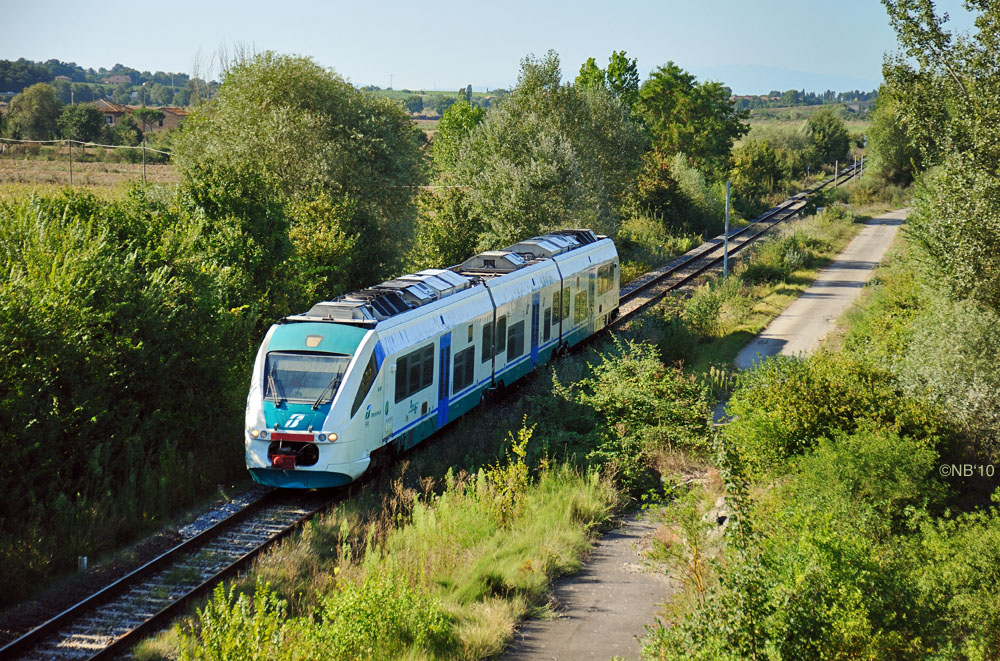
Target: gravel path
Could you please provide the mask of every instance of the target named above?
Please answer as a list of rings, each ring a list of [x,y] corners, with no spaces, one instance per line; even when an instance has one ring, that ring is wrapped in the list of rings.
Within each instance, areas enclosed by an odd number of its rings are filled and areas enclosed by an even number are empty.
[[[584,569],[577,574],[559,581],[553,590],[557,619],[528,621],[520,628],[510,649],[502,660],[548,660],[565,661],[583,659],[598,659],[605,661],[615,656],[638,660],[641,647],[637,639],[645,635],[645,625],[652,624],[660,605],[669,598],[672,588],[665,573],[644,568],[640,552],[648,546],[648,539],[657,526],[632,514],[624,519],[621,527],[604,535],[595,547]]]
[[[814,350],[834,326],[838,318],[851,306],[873,274],[907,215],[908,210],[896,210],[869,220],[864,228],[829,266],[821,271],[814,283],[782,313],[772,321],[762,333],[739,352],[734,362],[737,369],[747,369],[767,357],[779,354],[791,356],[807,354]]]

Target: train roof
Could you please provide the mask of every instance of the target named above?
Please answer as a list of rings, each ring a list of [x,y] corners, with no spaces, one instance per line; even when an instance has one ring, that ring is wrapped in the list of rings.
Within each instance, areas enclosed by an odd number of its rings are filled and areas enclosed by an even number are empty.
[[[514,272],[531,264],[582,248],[605,238],[588,229],[567,229],[554,231],[516,243],[503,250],[481,252],[461,264],[445,269],[428,269],[396,278],[368,288],[342,295],[331,301],[318,303],[305,313],[286,317],[282,322],[329,322],[374,327],[377,323],[463,291],[490,279]]]

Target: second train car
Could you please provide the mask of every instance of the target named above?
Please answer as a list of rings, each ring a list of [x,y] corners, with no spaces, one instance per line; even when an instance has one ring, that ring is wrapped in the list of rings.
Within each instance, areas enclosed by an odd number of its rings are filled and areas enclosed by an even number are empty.
[[[614,242],[589,230],[561,230],[522,241],[503,250],[484,252],[450,269],[429,269],[317,304],[304,314],[286,317],[269,329],[256,356],[246,408],[245,433],[246,462],[253,479],[260,484],[289,488],[340,487],[358,478],[372,465],[408,449],[479,404],[489,390],[511,384],[553,356],[605,327],[618,314],[620,264]]]

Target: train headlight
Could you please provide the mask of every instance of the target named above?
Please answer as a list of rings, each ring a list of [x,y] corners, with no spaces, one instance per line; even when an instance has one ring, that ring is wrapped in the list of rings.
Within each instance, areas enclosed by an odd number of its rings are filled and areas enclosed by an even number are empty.
[[[256,438],[260,435],[260,431],[256,428],[251,428],[249,432],[252,438]]]
[[[267,440],[267,439],[269,435],[267,431],[265,430],[261,430],[260,433],[260,438],[263,440]]]
[[[329,442],[334,442],[338,439],[338,435],[335,433],[330,433],[327,438]]]
[[[316,439],[318,442],[322,442],[326,441],[327,437],[326,434],[321,433],[317,435]]]

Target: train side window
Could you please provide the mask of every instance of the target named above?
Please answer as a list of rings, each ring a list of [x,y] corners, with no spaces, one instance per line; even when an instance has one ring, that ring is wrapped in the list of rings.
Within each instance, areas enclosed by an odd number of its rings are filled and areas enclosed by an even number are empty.
[[[495,355],[498,355],[505,351],[507,334],[507,320],[505,315],[497,319],[496,336],[496,346]]]
[[[467,333],[467,342],[472,343],[474,339],[474,334],[473,325],[469,323]]]
[[[552,309],[546,308],[544,312],[543,319],[543,342],[550,340],[551,334],[551,323]]]
[[[378,370],[377,362],[374,353],[370,358],[363,374],[360,386],[352,407],[351,416],[353,417],[357,412],[371,388],[375,380]]]
[[[475,347],[473,346],[456,353],[454,359],[453,380],[453,394],[458,392],[469,386],[473,382],[474,376],[474,367]]]
[[[576,294],[574,316],[574,324],[578,324],[584,320],[586,316],[587,296],[587,291],[582,291]]]
[[[487,323],[483,325],[482,334],[482,346],[481,361],[485,362],[490,360],[492,356],[493,330],[492,323]]]
[[[561,292],[557,290],[553,295],[552,312],[551,321],[553,324],[558,322],[560,320],[561,304]]]
[[[523,320],[514,324],[510,327],[507,345],[507,360],[508,362],[520,356],[524,353],[524,327],[525,323]]]
[[[598,268],[598,294],[601,295],[611,290],[613,286],[613,264],[609,264]]]
[[[434,363],[434,344],[429,344],[424,347],[400,357],[396,363],[396,383],[395,402],[397,403],[427,387],[433,383]]]
[[[433,344],[421,348],[423,366],[419,390],[429,386],[433,383],[434,363],[434,349]]]
[[[562,310],[561,319],[568,319],[570,312],[570,290],[568,287],[563,289],[562,300]]]

